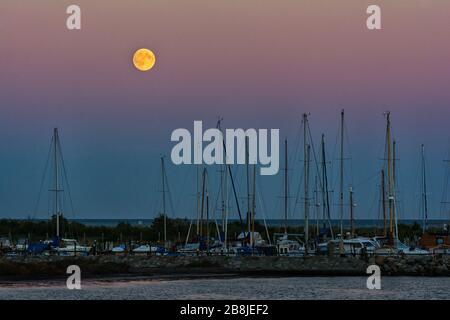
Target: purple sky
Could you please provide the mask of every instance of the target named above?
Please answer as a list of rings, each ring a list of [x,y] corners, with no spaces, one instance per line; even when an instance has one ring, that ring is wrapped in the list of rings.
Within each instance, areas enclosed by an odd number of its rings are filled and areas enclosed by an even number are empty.
[[[218,115],[224,116],[224,127],[280,128],[282,138],[288,137],[293,146],[298,138],[301,114],[308,111],[317,149],[321,132],[326,134],[331,159],[336,159],[335,146],[340,109],[345,107],[352,160],[346,163],[346,188],[353,181],[358,206],[355,214],[362,218],[378,218],[376,198],[377,176],[383,154],[384,124],[383,112],[388,109],[392,112],[393,130],[399,149],[399,184],[402,200],[400,217],[417,218],[420,188],[417,172],[421,143],[426,145],[430,188],[431,218],[448,217],[439,211],[444,174],[444,158],[449,146],[450,84],[450,3],[446,1],[377,1],[382,10],[382,31],[368,31],[365,25],[366,7],[374,1],[349,0],[341,1],[239,1],[235,0],[219,1],[76,1],[82,10],[82,31],[70,31],[65,28],[66,8],[72,1],[7,1],[0,4],[0,217],[23,217],[33,214],[53,126],[59,127],[77,215],[84,218],[152,218],[158,209],[158,191],[159,155],[171,152],[170,133],[178,127],[192,128],[193,120],[203,120],[205,126],[214,126]],[[173,188],[176,216],[193,216],[195,186],[184,181],[193,174],[193,168],[175,168],[169,165],[169,175]],[[261,178],[268,217],[280,218],[281,176]],[[154,70],[139,73],[131,64],[132,53],[141,46],[155,51],[157,60]],[[291,193],[296,191],[298,182],[294,178],[302,164],[293,161]],[[46,200],[37,215],[47,217]],[[290,215],[299,219],[303,213],[298,210]]]

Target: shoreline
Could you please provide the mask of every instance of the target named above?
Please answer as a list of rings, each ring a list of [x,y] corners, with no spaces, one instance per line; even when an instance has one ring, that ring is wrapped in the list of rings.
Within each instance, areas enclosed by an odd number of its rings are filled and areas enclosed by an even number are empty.
[[[155,281],[159,282],[178,281],[203,280],[251,279],[274,279],[297,278],[328,278],[359,277],[367,278],[370,274],[362,275],[316,275],[272,274],[274,275],[266,274],[216,274],[212,273],[210,274],[191,274],[181,275],[177,274],[169,275],[132,275],[128,274],[104,275],[95,276],[91,275],[86,276],[82,274],[82,281],[90,283],[103,284],[117,283],[122,282],[126,283],[135,282],[148,282]],[[0,277],[0,288],[5,288],[26,285],[35,285],[44,282],[46,283],[36,287],[47,287],[57,283],[65,284],[69,275],[63,276],[37,277],[16,277],[12,278],[8,277]],[[385,275],[382,277],[389,278],[447,278],[450,276],[408,275],[394,275]]]
[[[143,277],[161,279],[199,278],[204,277],[209,278],[251,276],[263,277],[320,276],[328,277],[343,276],[367,276],[367,267],[374,264],[379,266],[382,275],[391,276],[415,276],[450,277],[450,256],[435,257],[425,256],[387,257],[379,256],[362,259],[358,257],[339,257],[317,256],[302,257],[258,256],[239,257],[219,256],[185,256],[179,257],[157,256],[99,256],[73,257],[51,256],[15,256],[13,257],[0,257],[0,281],[44,280],[62,278],[67,277],[66,270],[69,265],[78,265],[84,278],[99,278],[118,277],[122,278]]]

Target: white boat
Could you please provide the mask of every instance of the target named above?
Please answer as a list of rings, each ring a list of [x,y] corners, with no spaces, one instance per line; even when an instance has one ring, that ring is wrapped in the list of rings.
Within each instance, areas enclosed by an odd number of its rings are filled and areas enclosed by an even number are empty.
[[[395,247],[391,246],[383,246],[381,247],[376,249],[374,253],[375,255],[380,256],[384,256],[397,255],[398,253],[398,252]]]
[[[380,247],[376,249],[374,253],[377,255],[428,255],[431,253],[427,250],[423,250],[414,246],[408,246],[397,239],[394,244],[395,245],[388,246],[390,245],[385,245]]]
[[[79,243],[74,239],[61,239],[60,247],[57,247],[56,250],[60,253],[64,254],[65,253],[70,255],[70,254],[74,255],[79,253],[87,255],[90,251],[92,247],[79,245]],[[65,246],[61,247],[61,244]]]
[[[28,248],[27,239],[19,239],[15,246],[15,251],[26,251]]]
[[[3,249],[10,249],[11,247],[11,243],[9,239],[7,238],[0,238],[0,248]]]
[[[328,247],[330,244],[334,246],[334,254],[340,254],[339,247],[342,240],[344,252],[345,255],[361,255],[364,249],[368,255],[373,255],[379,246],[375,240],[369,238],[361,237],[355,237],[357,238],[343,239],[336,239],[321,243],[317,244],[318,252],[324,254],[328,252]]]
[[[249,234],[251,237],[251,239],[255,246],[256,245],[262,245],[266,243],[266,241],[264,240],[259,232],[242,232],[238,235],[237,240],[242,241],[247,239],[247,241],[251,241],[249,239]]]
[[[222,246],[216,246],[212,248],[208,251],[212,254],[224,255],[226,254],[227,256],[229,252],[230,254],[230,250]],[[234,251],[231,251],[232,254],[236,254],[237,252],[237,250],[236,247]]]
[[[361,255],[363,252],[363,248],[365,249],[367,254],[370,255],[374,254],[379,246],[377,242],[372,239],[363,237],[355,237],[357,238],[343,239],[342,241],[345,255]],[[335,239],[328,242],[324,242],[319,244],[318,245],[319,252],[324,253],[328,251],[328,247],[330,242],[336,247],[334,251],[337,255],[339,252],[339,246],[342,239]]]
[[[113,253],[121,253],[125,252],[125,246],[123,245],[118,245],[120,246],[113,247],[111,251]]]
[[[146,253],[155,252],[154,247],[151,246],[147,244],[146,245],[142,245],[132,250],[135,253]]]
[[[142,245],[132,250],[135,253],[147,253],[151,252],[151,249],[149,245]]]
[[[369,238],[362,237],[358,237],[356,238],[348,239],[344,239],[343,241],[346,254],[355,254],[357,255],[362,254],[362,249],[364,248],[369,255],[374,254],[375,250],[379,247],[377,242]]]
[[[185,247],[180,248],[178,251],[181,253],[189,254],[198,253],[200,249],[200,243],[196,242],[198,243],[188,243],[183,246]]]
[[[284,234],[279,238],[277,239],[276,244],[277,250],[279,255],[290,256],[297,256],[302,255],[302,257],[305,253],[305,248],[304,244],[299,241],[295,240],[288,239],[288,234]]]
[[[414,246],[408,246],[405,244],[397,240],[396,244],[396,248],[397,248],[399,254],[412,255],[429,255],[430,253],[429,251],[418,248]]]

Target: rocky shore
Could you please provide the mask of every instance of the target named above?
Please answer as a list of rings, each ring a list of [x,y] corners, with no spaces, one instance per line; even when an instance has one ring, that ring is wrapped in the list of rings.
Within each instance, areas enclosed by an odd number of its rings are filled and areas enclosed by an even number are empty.
[[[214,274],[233,275],[308,276],[365,276],[367,267],[373,264],[380,266],[382,275],[403,276],[450,276],[450,257],[446,256],[385,257],[380,256],[363,259],[359,257],[335,257],[321,256],[299,257],[238,257],[216,256],[100,256],[74,257],[45,256],[5,256],[0,258],[0,278],[40,278],[65,276],[68,265],[78,265],[85,277],[106,276],[158,276],[209,275]]]

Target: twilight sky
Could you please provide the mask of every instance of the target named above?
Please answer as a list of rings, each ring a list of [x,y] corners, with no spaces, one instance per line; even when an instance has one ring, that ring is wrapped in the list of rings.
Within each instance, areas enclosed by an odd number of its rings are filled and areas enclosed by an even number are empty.
[[[291,218],[302,218],[303,212],[294,203],[302,164],[294,157],[302,113],[308,112],[317,151],[321,132],[326,134],[329,158],[334,160],[338,157],[336,145],[340,109],[345,107],[350,152],[346,152],[346,187],[353,185],[357,207],[355,213],[358,218],[378,218],[378,172],[382,164],[385,124],[384,111],[391,110],[394,136],[398,146],[400,218],[419,218],[420,181],[418,177],[420,145],[425,143],[429,180],[430,218],[448,218],[440,209],[445,170],[444,159],[450,146],[449,122],[450,112],[450,3],[446,0],[371,1],[357,0],[289,1],[243,0],[159,0],[35,1],[3,0],[0,7],[0,217],[48,217],[46,189],[36,213],[35,208],[53,127],[59,127],[63,150],[76,213],[75,218],[153,218],[160,207],[159,155],[171,155],[170,133],[180,126],[192,130],[193,120],[203,120],[204,127],[214,127],[218,116],[222,116],[226,128],[280,128],[280,137],[289,139],[291,147]],[[195,167],[174,167],[168,162],[168,176],[175,210],[168,215],[195,217]],[[281,218],[282,172],[277,176],[259,178],[266,217]],[[139,72],[132,65],[132,53],[141,46],[155,51],[157,62],[150,72]],[[366,28],[366,9],[369,4],[379,4],[382,11],[382,30],[370,31]],[[66,7],[77,3],[82,9],[82,29],[77,31],[66,30]],[[210,168],[210,188],[214,198],[217,193],[217,168]],[[241,168],[235,168],[240,195],[244,196],[245,187]],[[337,167],[333,164],[333,189],[337,191]],[[232,218],[238,217],[232,207]]]

